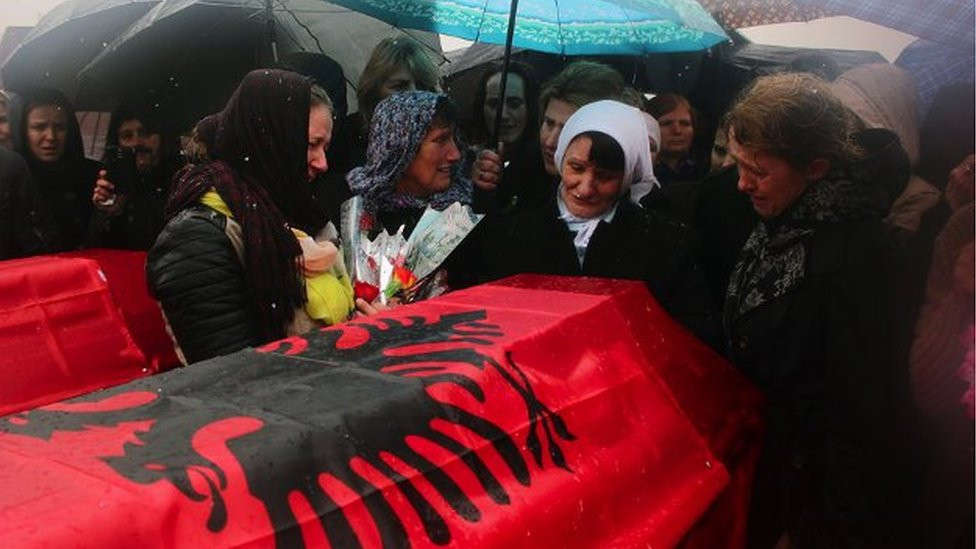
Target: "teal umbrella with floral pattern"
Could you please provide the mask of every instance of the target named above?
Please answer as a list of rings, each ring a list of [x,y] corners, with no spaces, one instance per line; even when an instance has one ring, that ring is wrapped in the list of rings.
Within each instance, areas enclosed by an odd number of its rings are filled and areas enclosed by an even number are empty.
[[[564,55],[592,55],[596,54],[639,55],[653,53],[703,50],[728,39],[724,31],[696,0],[520,0],[514,20],[512,46]],[[513,5],[512,0],[331,0],[336,3],[386,21],[398,27],[425,30],[485,43],[505,44]]]

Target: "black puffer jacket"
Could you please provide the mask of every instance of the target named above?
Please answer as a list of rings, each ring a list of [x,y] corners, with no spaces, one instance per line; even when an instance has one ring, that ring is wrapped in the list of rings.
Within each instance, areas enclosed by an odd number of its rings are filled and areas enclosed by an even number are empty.
[[[191,363],[226,354],[260,343],[241,263],[231,239],[236,231],[239,239],[239,226],[215,210],[201,205],[182,211],[169,221],[157,239],[147,258],[147,274],[151,293],[160,303],[187,363]]]
[[[54,252],[61,248],[61,237],[53,218],[32,180],[28,165],[19,155],[10,150],[0,146],[0,260]]]

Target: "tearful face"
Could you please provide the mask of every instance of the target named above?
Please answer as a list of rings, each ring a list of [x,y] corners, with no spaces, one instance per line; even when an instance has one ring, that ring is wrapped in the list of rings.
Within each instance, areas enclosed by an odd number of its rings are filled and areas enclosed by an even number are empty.
[[[60,160],[65,150],[67,135],[67,113],[62,107],[55,105],[40,105],[30,109],[27,118],[27,140],[30,153],[38,160],[45,163],[53,163]]]
[[[331,142],[333,123],[331,110],[323,104],[311,106],[309,117],[307,163],[307,177],[309,182],[313,181],[318,175],[328,170],[328,164],[326,154]]]

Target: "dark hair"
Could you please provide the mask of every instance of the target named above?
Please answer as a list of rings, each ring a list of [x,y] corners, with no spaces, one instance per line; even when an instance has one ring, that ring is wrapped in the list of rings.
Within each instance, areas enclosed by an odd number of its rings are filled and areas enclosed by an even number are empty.
[[[123,122],[134,120],[138,120],[149,134],[160,133],[159,125],[150,117],[133,109],[127,105],[121,105],[112,112],[106,137],[106,146],[118,146],[118,131]]]
[[[587,131],[577,135],[573,140],[583,137],[590,139],[591,143],[588,160],[600,168],[615,172],[622,172],[625,170],[626,162],[624,151],[618,142],[607,134],[597,131]]]
[[[21,154],[33,168],[40,161],[31,153],[27,133],[29,112],[40,107],[51,106],[66,113],[66,139],[64,153],[57,162],[67,164],[75,164],[85,161],[84,146],[79,125],[72,105],[65,95],[59,91],[45,88],[39,88],[18,93],[10,99],[8,114],[12,141],[14,150]]]
[[[520,142],[533,142],[540,120],[539,113],[539,84],[533,68],[527,64],[511,60],[507,71],[509,75],[516,74],[522,79],[524,96],[526,103],[526,122]],[[487,93],[486,89],[488,80],[495,75],[501,73],[503,68],[503,62],[496,61],[489,64],[479,80],[473,105],[473,123],[470,138],[472,142],[483,143],[490,139],[491,129],[484,119],[483,109]]]

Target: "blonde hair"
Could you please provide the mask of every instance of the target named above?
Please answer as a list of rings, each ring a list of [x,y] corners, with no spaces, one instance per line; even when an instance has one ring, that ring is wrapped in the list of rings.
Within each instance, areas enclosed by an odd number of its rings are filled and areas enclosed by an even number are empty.
[[[795,168],[802,169],[818,158],[826,158],[833,168],[849,163],[860,155],[860,150],[852,139],[853,127],[853,116],[832,93],[826,82],[813,75],[801,73],[786,73],[758,78],[741,94],[728,114],[726,121],[730,134],[740,145],[768,153],[783,159]]]
[[[410,73],[418,90],[440,91],[440,71],[424,50],[424,46],[415,40],[401,37],[383,39],[374,49],[358,81],[357,97],[360,111],[368,125],[368,123],[376,107],[381,100],[381,88],[388,78],[398,70],[406,68]]]

